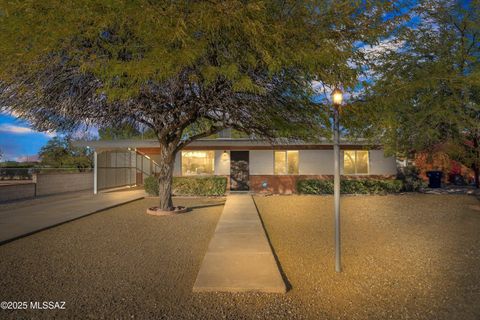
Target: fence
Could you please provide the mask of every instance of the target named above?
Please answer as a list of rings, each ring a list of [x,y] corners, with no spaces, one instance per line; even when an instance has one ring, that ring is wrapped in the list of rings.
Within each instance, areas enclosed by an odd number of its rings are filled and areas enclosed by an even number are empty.
[[[0,181],[26,180],[32,180],[35,174],[43,174],[66,173],[78,173],[93,172],[93,168],[59,168],[37,167],[24,168],[12,167],[0,167]]]
[[[145,178],[158,172],[158,165],[148,157],[132,150],[133,151],[104,151],[97,154],[97,177],[98,189],[101,190],[130,185],[142,184]]]
[[[91,190],[93,189],[93,181],[94,179],[93,172],[84,172],[80,173],[50,173],[44,174],[40,173],[35,175],[34,180],[36,184],[36,196],[41,196],[57,194],[76,191]]]

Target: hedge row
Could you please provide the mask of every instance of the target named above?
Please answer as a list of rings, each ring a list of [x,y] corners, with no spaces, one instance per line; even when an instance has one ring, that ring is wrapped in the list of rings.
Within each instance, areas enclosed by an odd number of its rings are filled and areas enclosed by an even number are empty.
[[[403,191],[403,182],[399,180],[368,180],[341,180],[341,193],[348,194],[376,194],[397,193]],[[297,181],[297,193],[304,194],[333,194],[334,185],[333,180],[306,179]]]
[[[220,196],[226,194],[227,182],[227,178],[218,176],[210,176],[208,177],[174,177],[173,180],[172,192],[174,195],[189,196]],[[159,190],[158,185],[158,181],[156,177],[150,176],[144,180],[144,186],[145,190],[148,194],[158,196]]]

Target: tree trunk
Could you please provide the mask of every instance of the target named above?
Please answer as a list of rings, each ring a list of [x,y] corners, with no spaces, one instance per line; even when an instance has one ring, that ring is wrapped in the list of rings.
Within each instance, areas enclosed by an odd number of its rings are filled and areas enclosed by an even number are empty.
[[[480,179],[479,181],[480,175],[480,169],[476,164],[473,169],[474,170],[474,174],[475,184],[476,188],[480,188]]]
[[[175,152],[168,147],[161,144],[161,149],[159,165],[159,174],[158,178],[159,190],[159,209],[169,211],[173,209],[172,193],[173,173],[174,168]]]
[[[473,140],[473,144],[475,155],[474,163],[472,167],[474,172],[474,174],[475,184],[476,188],[480,188],[480,179],[479,181],[480,175],[480,159],[479,140],[478,135],[476,135]]]

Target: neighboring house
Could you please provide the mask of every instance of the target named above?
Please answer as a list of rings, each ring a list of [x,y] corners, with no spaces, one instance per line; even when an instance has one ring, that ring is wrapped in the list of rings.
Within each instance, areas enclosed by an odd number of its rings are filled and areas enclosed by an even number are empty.
[[[224,134],[221,138],[196,140],[176,155],[174,176],[199,176],[218,175],[227,177],[229,191],[244,191],[249,190],[257,192],[266,191],[277,193],[290,193],[295,192],[296,180],[310,178],[324,179],[333,177],[333,144],[326,139],[314,144],[301,143],[273,144],[265,141],[242,138],[226,138]],[[156,174],[160,148],[156,140],[123,140],[101,141],[77,142],[77,145],[89,146],[95,150],[95,191],[110,188],[131,185],[141,185],[146,177]],[[396,175],[397,169],[395,157],[385,157],[382,149],[357,142],[343,141],[341,145],[341,173],[350,178],[390,178]]]

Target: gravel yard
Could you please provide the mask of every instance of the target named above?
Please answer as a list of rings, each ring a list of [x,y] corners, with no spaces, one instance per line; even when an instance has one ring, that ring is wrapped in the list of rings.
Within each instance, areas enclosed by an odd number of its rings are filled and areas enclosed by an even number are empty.
[[[474,196],[446,196],[413,194],[390,196],[349,196],[342,198],[343,273],[339,274],[334,273],[334,226],[332,197],[307,196],[256,197],[256,202],[265,224],[268,235],[292,288],[289,294],[303,314],[309,318],[318,318],[323,315],[334,318],[363,319],[480,319],[480,211],[474,210],[480,203]]]
[[[144,209],[157,203],[154,198],[137,201],[74,221],[0,246],[0,301],[66,301],[66,310],[0,311],[0,318],[40,318],[51,317],[102,318],[227,319],[278,318],[313,319],[327,318],[362,319],[410,318],[417,319],[480,319],[480,212],[476,208],[480,202],[472,196],[446,195],[401,195],[349,197],[342,198],[343,226],[343,257],[344,273],[334,273],[332,198],[317,196],[286,196],[254,197],[270,239],[291,289],[286,295],[249,293],[240,294],[192,293],[191,289],[223,206],[223,199],[176,198],[174,204],[194,207],[193,211],[183,215],[168,217],[147,216]]]

